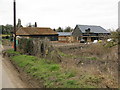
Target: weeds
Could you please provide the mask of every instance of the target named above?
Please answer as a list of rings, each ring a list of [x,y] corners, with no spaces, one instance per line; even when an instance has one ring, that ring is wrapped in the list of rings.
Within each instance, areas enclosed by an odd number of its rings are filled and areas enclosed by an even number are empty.
[[[66,54],[62,52],[59,52],[59,53],[62,57],[73,58],[80,58],[90,60],[98,60],[98,58],[96,57],[90,56],[92,57],[84,56],[80,56],[74,55]]]
[[[47,62],[49,61],[41,58],[39,59],[34,56],[24,55],[18,55],[16,56],[12,56],[12,60],[20,67],[24,69],[24,71],[25,71],[29,74],[38,79],[40,79],[44,81],[44,82],[45,87],[55,87],[53,86],[59,87],[59,86],[60,85],[56,86],[56,81],[59,85],[61,83],[62,85],[60,87],[64,87],[64,83],[66,83],[66,87],[76,87],[75,82],[76,81],[72,80],[71,81],[69,80],[67,79],[69,79],[76,76],[76,73],[72,71],[68,70],[70,71],[64,71],[66,72],[61,71],[61,68],[59,64],[49,63]],[[12,51],[8,51],[8,53],[18,53],[13,51]],[[65,81],[64,80],[67,80],[69,81],[63,82]]]
[[[102,78],[100,76],[90,75],[85,72],[86,73],[80,72],[83,70],[78,69],[76,73],[75,69],[77,68],[67,68],[63,67],[59,64],[57,64],[51,60],[46,59],[42,58],[38,58],[34,56],[25,55],[21,55],[19,52],[15,52],[12,50],[8,50],[7,53],[14,54],[16,55],[11,57],[11,58],[19,67],[23,68],[25,72],[37,79],[40,80],[44,81],[43,82],[44,87],[49,88],[97,88],[101,86],[97,86],[102,83]],[[105,48],[107,47],[100,46],[97,50],[93,50],[93,46],[92,46],[84,49],[82,50],[84,51],[88,49],[88,53],[93,54],[93,55],[86,56],[84,55],[76,55],[66,54],[62,52],[59,52],[59,55],[63,57],[72,58],[79,58],[83,60],[86,59],[85,61],[90,60],[99,60],[99,57],[93,57],[97,55],[95,54],[102,55],[108,52],[108,47],[106,51],[100,50]],[[95,47],[97,47],[96,45]],[[83,76],[80,76],[81,75]]]

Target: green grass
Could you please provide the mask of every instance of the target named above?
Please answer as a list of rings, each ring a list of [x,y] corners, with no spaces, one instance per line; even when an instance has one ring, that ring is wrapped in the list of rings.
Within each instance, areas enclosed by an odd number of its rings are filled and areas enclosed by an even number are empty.
[[[7,53],[11,54],[15,54],[15,56],[11,56],[11,60],[12,60],[27,73],[35,78],[39,80],[42,80],[43,81],[43,85],[47,88],[83,88],[81,87],[87,88],[85,87],[89,88],[89,87],[93,88],[94,86],[87,84],[86,83],[87,81],[98,82],[99,84],[100,80],[99,82],[98,78],[93,78],[89,79],[90,76],[86,76],[86,74],[84,79],[79,79],[73,80],[73,78],[77,76],[77,72],[73,70],[66,70],[59,65],[61,64],[58,64],[54,63],[49,60],[44,59],[42,58],[38,58],[34,56],[24,55],[22,55],[18,52],[16,52],[12,50],[8,50]],[[65,56],[67,55],[62,54]]]
[[[10,34],[2,34],[2,37],[6,36],[10,36]]]
[[[17,65],[24,68],[28,65],[30,66],[31,64],[31,66],[34,65],[34,61],[37,60],[34,56],[20,55],[18,56],[16,56],[12,57],[12,60],[16,62]]]
[[[0,44],[2,44],[2,41],[0,41]]]
[[[59,53],[62,57],[73,58],[81,58],[91,60],[98,60],[98,58],[97,57],[93,57],[83,56],[79,56],[66,54],[62,52],[59,52]]]
[[[76,80],[69,80],[65,81],[64,87],[67,88],[80,88],[80,87],[77,82]]]
[[[13,50],[14,49],[10,49],[6,51],[8,54],[20,55],[20,53]]]
[[[93,60],[97,60],[97,57],[86,57],[86,59]]]

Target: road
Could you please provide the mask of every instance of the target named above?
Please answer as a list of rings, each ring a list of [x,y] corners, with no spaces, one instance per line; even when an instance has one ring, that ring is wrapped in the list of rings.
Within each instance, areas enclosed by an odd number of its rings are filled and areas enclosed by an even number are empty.
[[[25,83],[23,83],[25,82],[21,80],[19,76],[20,76],[16,69],[15,68],[11,63],[10,61],[3,58],[2,57],[1,53],[0,54],[0,82],[1,80],[0,84],[0,88],[28,88],[27,84]],[[2,51],[3,47],[1,45],[0,48],[0,53]]]

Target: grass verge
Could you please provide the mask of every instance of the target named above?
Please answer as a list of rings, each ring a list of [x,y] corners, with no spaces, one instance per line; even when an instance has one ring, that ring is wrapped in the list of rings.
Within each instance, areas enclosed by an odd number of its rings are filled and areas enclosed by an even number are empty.
[[[7,50],[6,52],[10,54],[12,54],[12,56],[10,57],[12,61],[14,61],[18,66],[24,70],[24,72],[28,73],[28,74],[33,76],[35,78],[39,80],[42,80],[43,82],[44,87],[49,88],[95,88],[97,87],[88,83],[85,82],[89,79],[85,79],[85,78],[81,80],[82,77],[76,74],[78,73],[72,70],[66,70],[58,64],[55,63],[50,61],[51,60],[47,60],[42,58],[38,58],[34,56],[24,55],[22,55],[18,52],[16,52],[12,50]],[[94,83],[98,82],[99,83],[97,79],[100,79],[98,78],[94,78],[94,76],[91,78],[90,78],[89,82]],[[16,55],[13,55],[14,54]]]

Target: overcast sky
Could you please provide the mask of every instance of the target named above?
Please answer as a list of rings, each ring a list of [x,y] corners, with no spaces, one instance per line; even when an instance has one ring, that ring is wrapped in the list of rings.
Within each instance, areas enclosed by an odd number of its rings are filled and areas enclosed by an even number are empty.
[[[46,27],[57,28],[60,26],[64,28],[67,26],[74,28],[76,24],[87,25],[96,25],[104,27],[106,29],[117,29],[118,25],[118,1],[120,0],[16,0],[17,4],[17,19],[20,18],[22,22],[23,27],[24,26],[28,24],[30,21],[33,25],[36,21],[39,27]],[[0,0],[0,25],[11,24],[13,24],[13,0]]]

